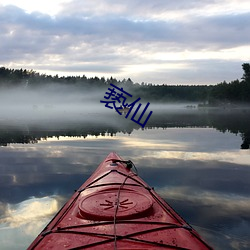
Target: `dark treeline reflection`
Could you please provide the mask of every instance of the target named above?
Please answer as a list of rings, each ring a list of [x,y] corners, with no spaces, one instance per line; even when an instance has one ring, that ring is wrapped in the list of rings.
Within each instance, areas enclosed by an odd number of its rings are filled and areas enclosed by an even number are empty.
[[[111,111],[111,112],[103,114],[93,113],[90,117],[92,118],[82,120],[80,115],[72,120],[65,121],[49,120],[41,122],[29,124],[23,122],[18,124],[5,121],[4,123],[0,121],[0,146],[7,146],[12,143],[37,143],[39,140],[54,137],[66,136],[71,137],[87,137],[88,135],[101,136],[108,135],[112,136],[119,132],[130,134],[135,130],[142,128],[134,122]],[[249,149],[250,141],[250,109],[239,109],[235,110],[229,109],[199,109],[195,108],[190,110],[186,109],[167,109],[163,108],[152,109],[155,111],[145,127],[145,129],[157,128],[169,128],[178,127],[182,128],[189,127],[207,127],[214,128],[224,133],[224,132],[228,131],[235,134],[239,134],[242,138],[242,143],[238,148],[245,149]]]

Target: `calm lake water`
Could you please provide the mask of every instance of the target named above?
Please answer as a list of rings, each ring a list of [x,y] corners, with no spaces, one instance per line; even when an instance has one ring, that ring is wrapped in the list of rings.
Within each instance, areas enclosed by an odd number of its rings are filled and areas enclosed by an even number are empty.
[[[82,113],[66,110],[58,112],[45,112],[38,107],[32,107],[30,116],[20,115],[10,116],[6,115],[0,119],[0,237],[1,249],[25,249],[79,186],[87,179],[109,152],[116,151],[122,158],[132,160],[136,166],[141,177],[151,186],[216,249],[250,249],[250,152],[249,148],[250,134],[250,110],[200,110],[196,108],[189,109],[180,105],[151,108],[154,112],[144,129],[134,122],[108,110],[105,114],[101,112],[88,112]],[[39,116],[33,116],[33,111],[39,112]]]

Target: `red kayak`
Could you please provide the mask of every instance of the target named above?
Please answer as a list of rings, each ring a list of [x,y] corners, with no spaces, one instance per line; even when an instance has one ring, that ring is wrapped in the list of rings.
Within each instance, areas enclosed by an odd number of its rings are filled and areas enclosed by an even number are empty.
[[[76,192],[32,243],[28,249],[104,249],[121,249],[125,250],[140,249],[144,250],[149,249],[212,249],[189,224],[174,211],[172,207],[165,202],[159,195],[138,176],[131,161],[125,161],[115,153],[110,153],[93,174]]]

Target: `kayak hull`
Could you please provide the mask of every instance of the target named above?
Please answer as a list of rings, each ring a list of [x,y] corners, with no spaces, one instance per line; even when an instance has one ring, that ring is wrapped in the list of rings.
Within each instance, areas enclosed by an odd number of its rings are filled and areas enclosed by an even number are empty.
[[[132,170],[133,164],[129,161],[125,161],[119,156],[112,151],[105,159],[91,176],[76,192],[32,243],[28,249],[123,249],[212,249],[188,223],[175,212],[171,206],[167,203],[145,182]]]

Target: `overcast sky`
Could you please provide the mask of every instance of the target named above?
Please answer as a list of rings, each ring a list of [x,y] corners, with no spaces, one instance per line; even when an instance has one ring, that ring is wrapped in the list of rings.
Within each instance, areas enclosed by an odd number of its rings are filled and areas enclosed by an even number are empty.
[[[250,0],[128,0],[124,1],[110,0],[45,0],[41,1],[27,0],[0,0],[0,67],[31,69],[41,73],[64,75],[80,75],[106,77],[112,76],[121,80],[129,77],[135,82],[144,82],[156,84],[215,84],[225,80],[229,81],[241,78],[243,73],[241,65],[245,62],[250,62]]]

